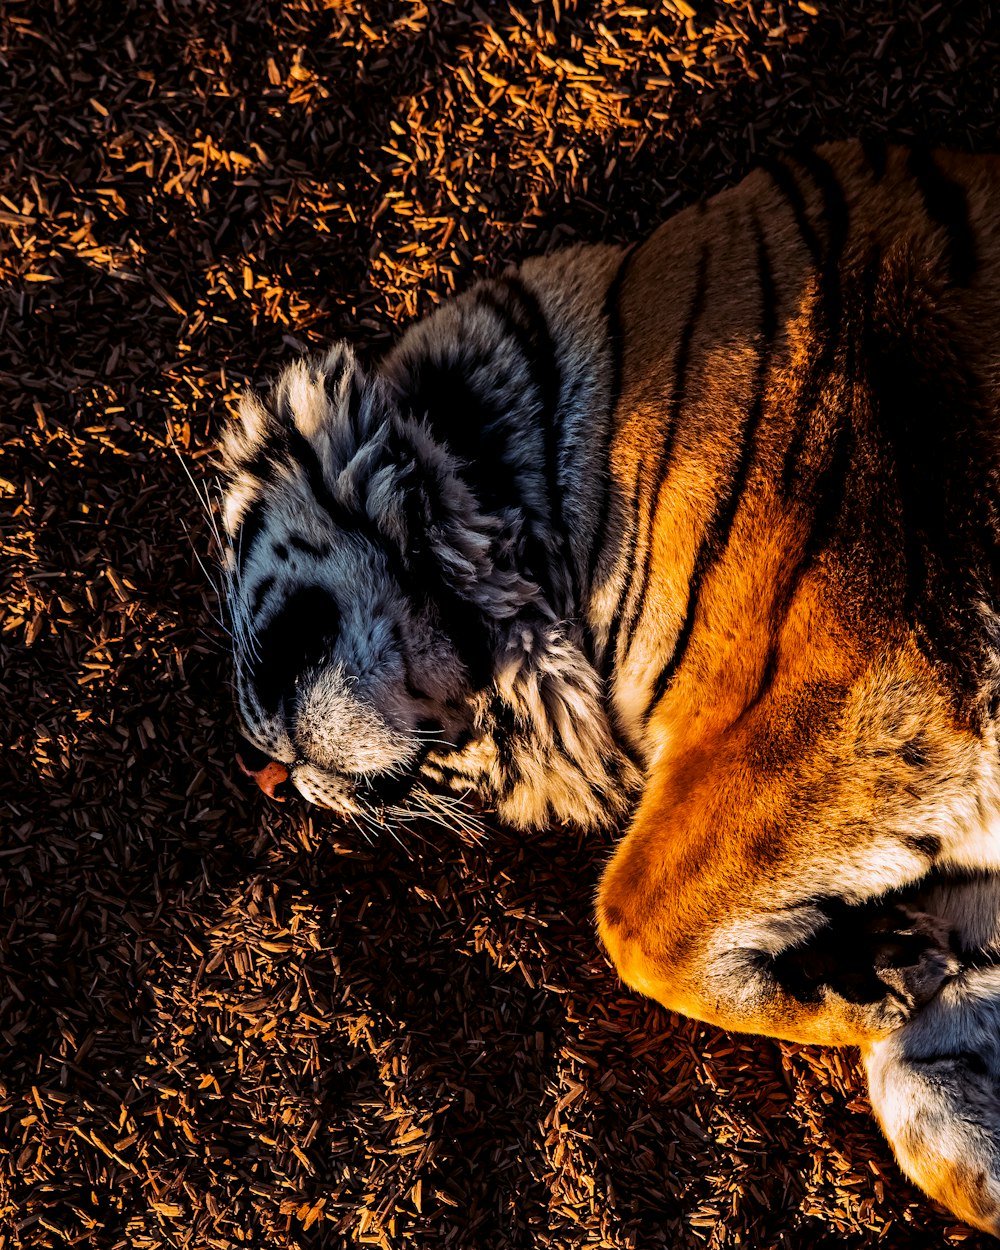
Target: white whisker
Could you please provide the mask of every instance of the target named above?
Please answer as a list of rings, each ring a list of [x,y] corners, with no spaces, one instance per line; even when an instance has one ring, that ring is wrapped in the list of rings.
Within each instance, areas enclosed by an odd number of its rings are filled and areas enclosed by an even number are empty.
[[[373,841],[370,835],[362,826],[357,818],[357,814],[353,813],[348,813],[348,817],[352,823],[364,839],[369,845],[373,845]]]

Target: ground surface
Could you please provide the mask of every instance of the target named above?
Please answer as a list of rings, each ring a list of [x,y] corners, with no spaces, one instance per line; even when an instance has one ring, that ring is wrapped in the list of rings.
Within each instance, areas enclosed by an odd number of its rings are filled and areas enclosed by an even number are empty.
[[[666,1014],[619,988],[596,946],[587,902],[611,841],[558,832],[526,840],[499,832],[480,848],[462,832],[431,828],[370,847],[303,806],[269,807],[234,776],[224,641],[200,558],[212,562],[208,527],[187,476],[211,481],[213,444],[245,379],[265,377],[294,352],[345,334],[367,355],[379,351],[404,320],[503,261],[575,238],[630,239],[675,208],[739,175],[761,149],[869,130],[977,149],[996,147],[1000,17],[987,3],[869,0],[832,4],[606,3],[308,3],[115,3],[0,3],[0,427],[3,439],[3,716],[0,953],[0,1246],[534,1247],[917,1247],[975,1239],[902,1181],[870,1118],[852,1057],[725,1035]]]

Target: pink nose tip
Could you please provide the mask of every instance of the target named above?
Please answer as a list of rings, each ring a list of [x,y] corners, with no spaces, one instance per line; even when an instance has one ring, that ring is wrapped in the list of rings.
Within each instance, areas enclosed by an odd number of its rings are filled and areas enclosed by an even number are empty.
[[[269,797],[278,801],[284,801],[284,797],[276,794],[277,788],[289,778],[289,772],[286,766],[276,761],[270,761],[261,769],[254,771],[246,766],[239,754],[236,755],[237,762],[244,773],[254,779],[261,790]]]

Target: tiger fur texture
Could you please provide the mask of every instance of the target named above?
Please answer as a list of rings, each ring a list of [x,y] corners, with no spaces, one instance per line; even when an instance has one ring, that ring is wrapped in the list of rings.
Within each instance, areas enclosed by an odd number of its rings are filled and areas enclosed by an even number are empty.
[[[408,331],[376,369],[365,371],[346,345],[290,365],[267,397],[248,397],[226,444],[230,605],[244,764],[270,793],[286,777],[304,797],[350,817],[413,802],[435,785],[474,795],[521,829],[564,820],[590,828],[630,821],[597,889],[599,934],[625,982],[674,1010],[736,1030],[863,1049],[875,1110],[907,1173],[969,1222],[1000,1233],[1000,877],[1000,620],[999,615],[1000,160],[845,143],[766,163],[735,188],[677,215],[637,247],[583,246],[528,262],[457,297]]]

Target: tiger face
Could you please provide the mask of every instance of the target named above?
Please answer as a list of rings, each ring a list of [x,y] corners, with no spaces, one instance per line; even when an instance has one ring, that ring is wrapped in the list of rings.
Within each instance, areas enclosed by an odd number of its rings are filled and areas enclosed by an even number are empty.
[[[385,386],[365,376],[348,349],[341,347],[313,365],[293,365],[265,402],[251,396],[242,405],[242,427],[225,445],[230,481],[225,512],[236,693],[247,764],[263,759],[286,769],[293,786],[307,799],[346,814],[401,798],[427,765],[468,747],[477,729],[473,694],[474,648],[460,650],[435,597],[418,587],[425,557],[412,525],[431,493],[459,490],[417,427],[406,428]],[[476,541],[472,515],[468,534],[439,535],[440,547],[455,540],[454,559],[462,558],[462,540]]]
[[[365,375],[347,346],[338,346],[320,360],[291,365],[267,398],[247,397],[239,426],[225,444],[227,569],[242,766],[272,796],[287,779],[304,798],[348,816],[382,815],[431,785],[497,805],[513,823],[537,823],[549,813],[586,824],[601,823],[620,801],[620,784],[602,783],[601,753],[614,758],[594,676],[545,605],[537,585],[518,571],[522,520],[514,508],[486,515],[460,476],[460,465],[421,420],[403,411],[386,377]],[[550,712],[565,743],[594,753],[572,775],[546,779],[550,745],[543,727]],[[568,719],[582,711],[583,734]]]

